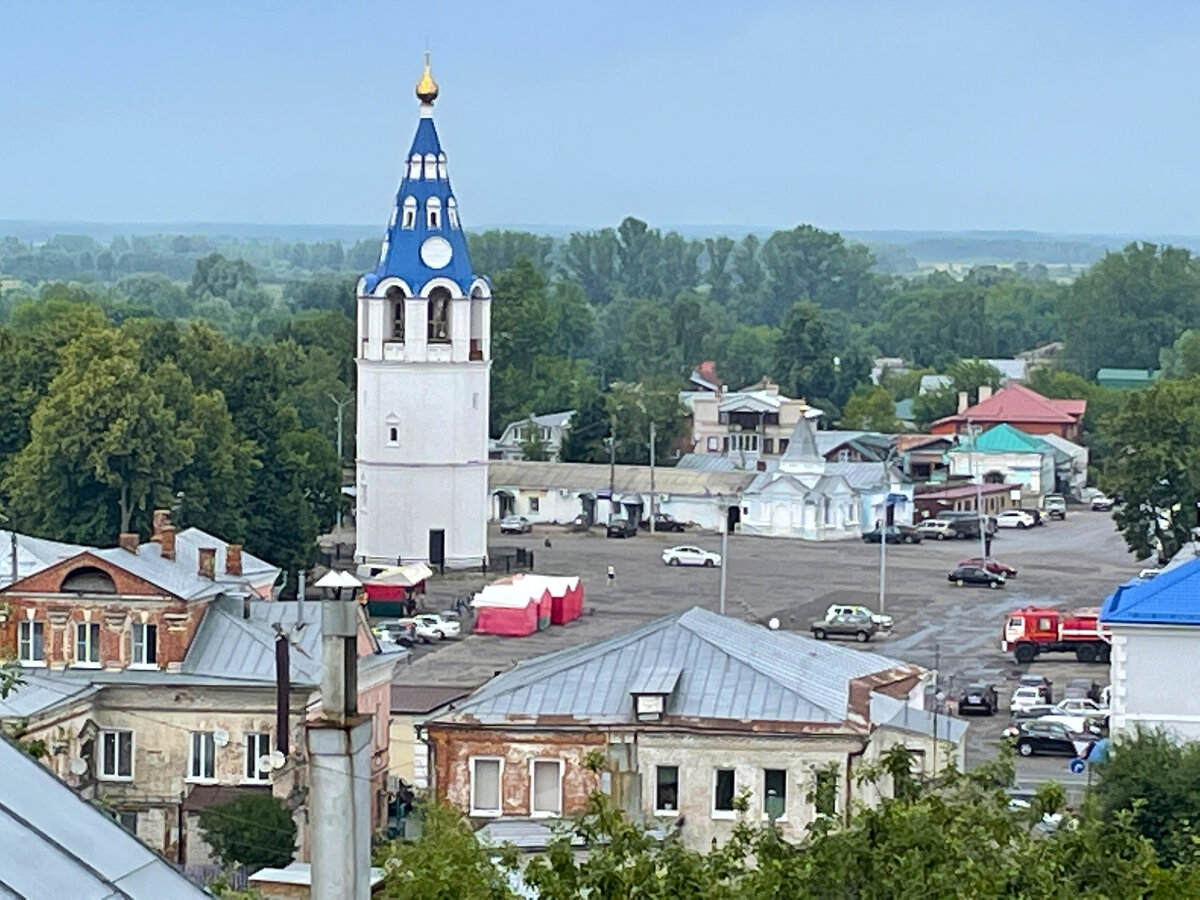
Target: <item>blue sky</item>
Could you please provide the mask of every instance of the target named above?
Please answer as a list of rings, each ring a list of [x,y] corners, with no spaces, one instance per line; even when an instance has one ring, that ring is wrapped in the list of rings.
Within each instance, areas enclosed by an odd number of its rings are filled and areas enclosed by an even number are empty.
[[[427,42],[443,92],[435,113],[467,226],[506,223],[605,226],[630,213],[656,223],[787,227],[802,222],[843,229],[1030,228],[1049,232],[1200,233],[1200,124],[1195,100],[1200,77],[1200,4],[755,2],[488,2],[348,0],[341,2],[95,2],[6,0],[0,8],[0,218],[175,222],[384,223],[417,118],[412,90]]]

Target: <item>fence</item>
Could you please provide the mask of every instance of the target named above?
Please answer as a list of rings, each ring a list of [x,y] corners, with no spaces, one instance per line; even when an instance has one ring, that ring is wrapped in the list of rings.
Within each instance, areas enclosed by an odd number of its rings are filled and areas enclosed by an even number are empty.
[[[216,882],[225,885],[228,890],[237,891],[246,891],[249,885],[249,869],[244,866],[231,870],[219,865],[211,864],[197,864],[189,863],[180,865],[172,863],[188,881],[203,889]]]
[[[518,547],[514,548],[489,548],[489,555],[487,561],[481,568],[484,573],[509,574],[516,571],[532,571],[534,567],[534,552],[529,549]]]

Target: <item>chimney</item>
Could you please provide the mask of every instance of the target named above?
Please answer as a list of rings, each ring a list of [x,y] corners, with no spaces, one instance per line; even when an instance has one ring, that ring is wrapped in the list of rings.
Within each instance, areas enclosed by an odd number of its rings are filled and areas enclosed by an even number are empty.
[[[138,533],[130,533],[126,532],[119,535],[119,546],[120,548],[136,555],[138,551],[140,541]]]
[[[176,559],[176,530],[173,526],[165,525],[155,539],[160,543],[160,554],[163,559],[172,560]]]
[[[153,511],[153,529],[152,540],[158,542],[164,529],[171,526],[171,515],[169,510],[162,509],[158,509]]]
[[[960,391],[958,395],[957,413],[962,414],[969,406],[968,392],[964,391]]]
[[[989,385],[981,385],[978,390],[979,403],[983,403],[985,400],[990,399],[993,393],[993,388]]]
[[[198,566],[198,576],[210,579],[215,579],[215,564],[216,548],[200,548],[198,552],[199,561]]]
[[[242,545],[238,544],[229,544],[226,548],[226,561],[225,568],[226,574],[233,576],[240,576],[243,574],[242,561]]]

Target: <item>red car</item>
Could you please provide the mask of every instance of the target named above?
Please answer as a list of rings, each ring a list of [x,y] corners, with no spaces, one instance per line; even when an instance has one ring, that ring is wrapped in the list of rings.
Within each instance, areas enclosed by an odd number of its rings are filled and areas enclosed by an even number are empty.
[[[985,567],[990,572],[1003,575],[1007,578],[1016,578],[1018,573],[1017,569],[999,562],[994,559],[985,560],[977,557],[961,560],[958,566],[972,566]]]

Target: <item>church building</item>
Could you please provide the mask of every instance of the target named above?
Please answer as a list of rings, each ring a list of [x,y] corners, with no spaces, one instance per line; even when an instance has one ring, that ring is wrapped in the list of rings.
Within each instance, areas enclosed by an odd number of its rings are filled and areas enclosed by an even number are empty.
[[[357,378],[356,555],[360,562],[397,564],[418,561],[455,568],[480,565],[487,556],[488,483],[487,478],[489,399],[491,289],[487,280],[473,274],[456,199],[448,177],[447,159],[433,122],[433,104],[439,93],[427,58],[417,89],[419,120],[375,269],[358,280]]]

